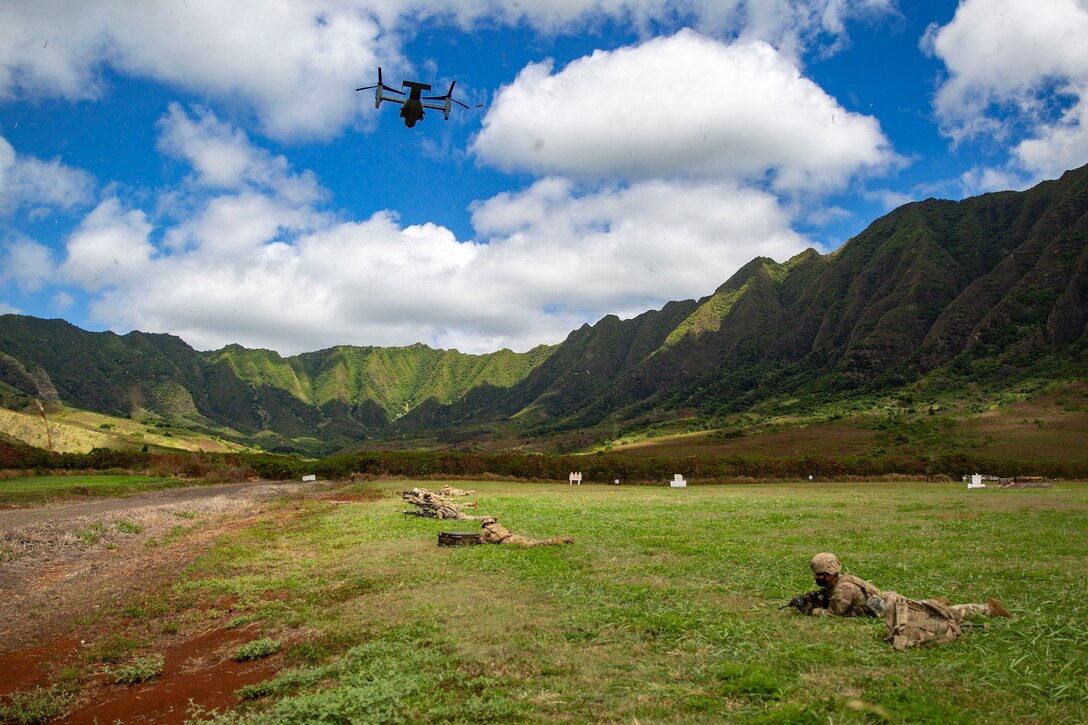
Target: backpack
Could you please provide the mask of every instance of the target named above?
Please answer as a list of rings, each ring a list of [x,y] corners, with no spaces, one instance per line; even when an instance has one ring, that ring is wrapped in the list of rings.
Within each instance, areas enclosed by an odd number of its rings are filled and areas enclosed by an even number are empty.
[[[886,639],[897,650],[913,647],[949,643],[963,636],[961,624],[948,607],[933,600],[918,601],[897,595],[884,614],[887,634]]]

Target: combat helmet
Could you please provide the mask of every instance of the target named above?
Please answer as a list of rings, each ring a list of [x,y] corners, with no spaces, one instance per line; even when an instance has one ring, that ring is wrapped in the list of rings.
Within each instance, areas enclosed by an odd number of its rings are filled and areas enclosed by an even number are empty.
[[[810,563],[810,568],[813,574],[825,574],[834,576],[840,574],[842,567],[840,562],[836,556],[832,553],[826,552],[815,554]]]

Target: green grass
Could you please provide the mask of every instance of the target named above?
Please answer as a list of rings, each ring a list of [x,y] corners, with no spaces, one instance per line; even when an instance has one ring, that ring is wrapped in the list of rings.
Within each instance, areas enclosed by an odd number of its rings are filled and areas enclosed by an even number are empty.
[[[127,664],[116,668],[106,668],[106,674],[114,684],[138,684],[149,681],[162,673],[165,659],[161,656],[138,658]]]
[[[238,596],[237,608],[259,615],[264,630],[293,643],[283,651],[289,666],[273,679],[243,688],[243,704],[229,713],[194,712],[195,719],[228,722],[562,721],[796,723],[809,722],[1074,723],[1088,720],[1088,559],[1083,532],[1088,530],[1088,485],[1063,483],[1046,490],[966,491],[961,484],[784,484],[673,489],[462,482],[452,485],[478,490],[479,512],[496,515],[509,529],[530,536],[573,535],[575,545],[524,550],[500,546],[437,548],[437,531],[475,529],[475,522],[431,521],[401,516],[396,492],[416,483],[378,483],[386,498],[339,507],[320,500],[293,501],[271,510],[251,528],[221,540],[174,585],[175,593],[208,598]],[[879,620],[806,618],[774,607],[813,586],[806,564],[814,551],[836,551],[849,571],[910,597],[947,596],[956,603],[1000,598],[1016,618],[979,622],[958,642],[936,648],[895,652],[885,641]]]
[[[55,685],[49,688],[37,688],[31,691],[13,693],[6,703],[0,703],[0,722],[21,725],[36,725],[56,720],[65,714],[75,700],[74,693],[60,686]]]
[[[31,504],[54,499],[84,497],[122,497],[145,491],[183,486],[192,484],[176,478],[135,475],[74,475],[70,476],[50,476],[15,478],[0,481],[0,503],[15,504]]]
[[[240,662],[264,658],[273,654],[279,650],[282,645],[282,640],[276,640],[267,637],[249,642],[239,647],[235,653],[234,660]]]

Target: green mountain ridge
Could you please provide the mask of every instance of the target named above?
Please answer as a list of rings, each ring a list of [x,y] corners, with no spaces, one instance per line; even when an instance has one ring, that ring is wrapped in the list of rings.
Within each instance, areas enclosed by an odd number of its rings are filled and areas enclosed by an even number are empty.
[[[1088,166],[1024,192],[1001,192],[955,202],[932,199],[903,206],[878,220],[834,253],[822,256],[811,249],[784,263],[755,258],[711,295],[695,303],[673,303],[687,310],[649,353],[636,360],[629,356],[606,376],[572,378],[573,373],[590,372],[597,357],[586,345],[586,339],[624,339],[636,336],[641,321],[605,319],[596,326],[573,333],[549,361],[488,408],[463,414],[467,400],[418,422],[421,430],[440,424],[481,425],[528,405],[526,390],[539,392],[544,378],[561,381],[568,392],[564,406],[551,405],[549,420],[539,422],[540,432],[622,426],[642,417],[679,414],[688,409],[709,416],[733,413],[776,400],[791,402],[795,409],[823,400],[897,390],[912,385],[960,388],[980,383],[1011,386],[1025,375],[1046,374],[1074,380],[1088,375],[1085,352],[1088,299],[1088,170]],[[548,377],[549,368],[561,363],[572,373]],[[413,413],[395,425],[406,432],[412,431]]]
[[[1023,192],[1000,192],[954,202],[932,199],[905,205],[878,219],[831,255],[808,250],[783,263],[756,257],[705,299],[673,302],[625,321],[611,315],[575,330],[559,345],[473,356],[417,344],[393,348],[340,346],[290,357],[234,345],[202,354],[171,335],[89,333],[61,321],[0,315],[0,392],[55,400],[97,412],[127,415],[152,414],[210,430],[229,429],[245,440],[277,449],[320,452],[385,440],[420,441],[495,436],[548,436],[576,430],[608,431],[679,415],[726,416],[754,408],[799,411],[840,399],[869,395],[1011,387],[1027,377],[1079,380],[1088,376],[1088,166]]]
[[[156,416],[205,431],[235,431],[247,442],[255,438],[268,447],[279,450],[329,451],[374,436],[400,415],[430,400],[447,405],[477,386],[509,387],[521,380],[553,351],[545,345],[521,354],[506,350],[486,355],[471,355],[452,350],[436,350],[421,344],[398,348],[342,346],[286,358],[273,351],[230,345],[212,352],[197,352],[175,336],[138,333],[86,332],[62,320],[45,320],[17,315],[0,315],[0,382],[13,394],[63,402],[92,411],[121,416]]]

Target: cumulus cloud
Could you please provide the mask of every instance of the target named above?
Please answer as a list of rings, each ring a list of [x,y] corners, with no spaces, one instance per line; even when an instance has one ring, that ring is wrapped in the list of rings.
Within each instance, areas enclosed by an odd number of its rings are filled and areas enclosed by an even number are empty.
[[[0,249],[0,287],[12,283],[22,291],[29,292],[37,291],[50,281],[54,272],[53,254],[49,248],[31,240],[19,237]]]
[[[382,43],[379,27],[364,3],[322,0],[294,3],[270,3],[259,0],[191,0],[187,2],[104,0],[88,3],[71,0],[44,0],[0,5],[0,96],[58,96],[75,100],[99,97],[106,89],[100,73],[106,64],[124,73],[159,80],[219,100],[244,103],[258,112],[267,133],[280,137],[327,135],[349,123],[357,105],[354,98],[344,90],[351,87],[361,68],[374,68],[378,56],[397,58],[397,50]]]
[[[255,0],[192,0],[182,3],[165,0],[99,0],[91,3],[73,0],[0,3],[0,97],[60,97],[72,100],[97,99],[109,90],[102,71],[107,66],[125,74],[164,82],[217,101],[244,105],[257,113],[265,133],[278,138],[327,137],[354,123],[364,123],[355,97],[344,90],[358,84],[360,70],[375,68],[380,57],[386,65],[407,65],[400,53],[401,38],[411,34],[422,19],[431,18],[470,27],[525,24],[546,35],[609,20],[644,29],[688,23],[711,35],[766,41],[791,53],[819,44],[834,49],[846,36],[847,21],[894,12],[894,0],[690,0],[681,4],[662,0],[574,0],[514,3],[497,0],[312,0],[278,4]]]
[[[946,133],[957,142],[979,135],[991,135],[1011,145],[1014,165],[1031,173],[1031,180],[1057,174],[1088,161],[1088,42],[1088,7],[1083,0],[1049,0],[1043,4],[1031,0],[963,0],[950,24],[929,29],[922,46],[944,62],[948,73],[935,98],[935,109]],[[995,182],[999,176],[1016,177],[1014,169],[975,172],[982,183]]]
[[[471,207],[475,239],[461,239],[440,224],[405,225],[388,209],[359,220],[328,212],[329,194],[310,171],[299,170],[205,108],[171,105],[158,125],[158,150],[192,169],[185,181],[145,202],[146,211],[109,193],[68,238],[58,275],[88,293],[93,318],[113,328],[172,332],[203,350],[233,342],[295,353],[343,343],[393,345],[417,342],[474,352],[560,341],[571,329],[610,313],[632,316],[670,300],[705,296],[755,255],[785,260],[810,244],[790,228],[801,211],[786,198],[841,188],[860,173],[898,162],[875,119],[847,111],[805,76],[793,56],[775,46],[808,43],[814,36],[841,38],[847,18],[889,10],[887,2],[691,2],[683,6],[699,27],[729,28],[742,38],[728,43],[688,30],[627,48],[602,51],[555,71],[549,63],[531,65],[500,93],[473,148],[481,162],[542,177],[527,187],[479,201]],[[147,2],[134,9],[115,0],[71,5],[44,0],[52,13],[69,12],[75,19],[47,43],[84,61],[79,67],[28,55],[50,26],[25,23],[35,12],[0,7],[0,96],[39,93],[78,98],[104,93],[95,75],[104,62],[131,74],[164,80],[220,100],[236,99],[256,110],[266,133],[286,138],[325,133],[350,121],[347,72],[374,66],[373,51],[400,19],[434,13],[466,23],[488,22],[528,22],[546,29],[597,13],[636,23],[676,19],[675,4],[650,0],[570,0],[564,3],[415,2],[362,3],[328,0],[278,5]],[[150,58],[152,41],[135,35],[170,19],[155,31],[163,58]],[[2,20],[19,14],[29,35],[12,34]],[[4,39],[20,44],[26,55],[9,55]],[[134,18],[128,24],[112,22],[122,10]],[[314,79],[311,96],[297,90]],[[338,53],[339,43],[360,47]]]
[[[854,173],[896,161],[876,119],[847,111],[799,71],[797,65],[764,42],[725,44],[688,30],[615,51],[598,51],[554,73],[550,62],[528,65],[509,86],[500,89],[472,146],[483,161],[503,169],[592,179],[609,178],[642,179],[674,175],[751,182],[771,176],[775,187],[785,190],[843,187]]]
[[[192,115],[173,103],[158,124],[160,150],[190,165],[193,170],[185,195],[171,197],[166,204],[167,211],[180,215],[184,221],[166,232],[165,245],[174,250],[193,247],[209,262],[228,256],[243,256],[279,234],[311,229],[321,223],[317,206],[330,196],[311,171],[294,171],[284,156],[272,154],[251,142],[243,132],[221,121],[210,111],[197,108]]]
[[[294,353],[345,343],[391,345],[419,342],[485,353],[505,346],[521,350],[544,341],[555,342],[583,323],[610,313],[631,316],[669,300],[708,294],[751,256],[766,255],[783,259],[804,249],[807,242],[789,229],[790,214],[768,193],[718,185],[652,182],[577,197],[568,182],[547,179],[518,194],[503,194],[476,206],[473,221],[488,243],[460,241],[447,229],[434,225],[402,226],[386,211],[360,222],[335,222],[286,242],[265,241],[245,255],[227,256],[210,266],[196,251],[158,257],[147,274],[102,292],[93,304],[94,315],[116,327],[172,331],[199,348],[216,348],[232,341]],[[712,214],[693,213],[710,207]]]
[[[472,220],[478,232],[490,238],[487,258],[483,260],[490,284],[506,295],[522,295],[535,305],[545,307],[564,306],[599,313],[614,312],[622,316],[633,315],[664,301],[706,295],[749,259],[761,255],[784,259],[804,249],[808,242],[790,229],[791,213],[770,193],[723,183],[653,180],[622,187],[607,187],[584,194],[567,182],[546,178],[520,193],[499,195],[475,207]]]
[[[93,177],[84,171],[65,166],[57,160],[43,161],[31,156],[19,155],[7,140],[0,135],[0,215],[11,212],[18,208],[29,208],[33,214],[36,209],[58,208],[67,209],[89,201],[94,186]]]
[[[707,295],[744,262],[760,254],[783,260],[807,247],[806,240],[790,229],[794,211],[769,192],[720,181],[675,179],[583,187],[568,179],[547,177],[518,192],[503,193],[473,205],[471,216],[478,240],[462,240],[438,224],[402,225],[393,212],[381,211],[362,221],[345,220],[322,211],[323,193],[305,195],[302,200],[279,191],[310,177],[273,158],[209,114],[193,116],[173,108],[160,128],[161,147],[192,165],[194,174],[179,188],[168,192],[173,204],[188,212],[175,222],[152,222],[146,214],[110,196],[89,213],[69,239],[60,274],[91,294],[92,315],[112,328],[173,332],[203,350],[233,342],[294,353],[345,343],[391,345],[419,342],[481,353],[505,347],[523,350],[542,342],[557,342],[576,327],[610,313],[632,316],[669,300]],[[206,149],[228,140],[230,162],[210,170]]]
[[[180,104],[174,103],[169,106],[167,114],[158,124],[159,136],[158,149],[189,164],[194,169],[193,182],[212,189],[258,188],[271,191],[277,196],[296,204],[312,204],[327,195],[312,172],[293,172],[285,156],[272,154],[253,144],[243,131],[221,121],[209,109],[197,108],[192,115],[185,111]]]
[[[115,285],[138,284],[146,280],[155,251],[149,239],[152,227],[141,210],[124,210],[119,199],[112,197],[100,203],[83,221],[67,243],[66,258],[60,270],[65,278],[92,292]],[[162,279],[157,279],[154,284],[163,284]]]
[[[847,22],[881,17],[896,13],[895,0],[694,0],[675,2],[668,0],[555,0],[548,2],[509,2],[502,0],[375,0],[372,6],[385,27],[423,17],[445,18],[466,29],[482,24],[527,25],[546,35],[583,29],[587,23],[602,23],[608,20],[627,23],[648,36],[653,29],[671,25],[690,25],[707,34],[765,41],[792,53],[819,46],[831,53],[847,40]]]

